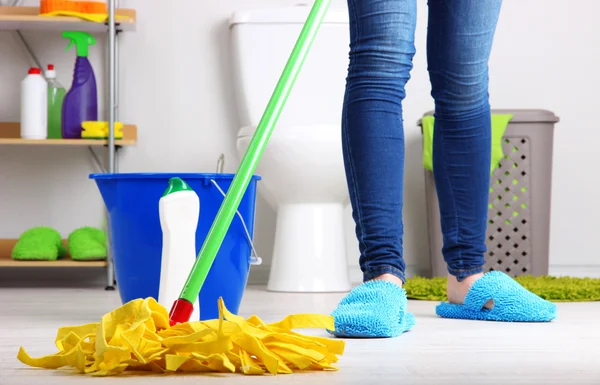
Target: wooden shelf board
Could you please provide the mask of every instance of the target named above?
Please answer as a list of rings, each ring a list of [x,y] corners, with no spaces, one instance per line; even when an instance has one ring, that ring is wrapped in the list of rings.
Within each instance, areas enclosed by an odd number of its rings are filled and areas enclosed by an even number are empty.
[[[0,6],[0,30],[47,30],[66,31],[107,32],[108,29],[106,24],[87,21],[77,17],[57,16],[39,16],[39,7],[31,6]],[[136,28],[137,17],[135,9],[117,9],[115,13],[117,15],[116,20],[119,25],[119,29],[126,31],[134,31]]]
[[[22,139],[20,136],[20,124],[18,123],[0,122],[0,145],[42,145],[75,146],[102,146],[108,144],[108,140],[80,139],[50,139],[40,140]],[[123,130],[123,140],[115,140],[116,145],[126,146],[135,145],[137,141],[137,126],[133,125],[124,125]]]
[[[60,259],[55,261],[19,261],[11,259],[11,252],[18,239],[0,239],[0,267],[58,267],[107,267],[107,261],[74,261],[67,255],[64,259]],[[67,246],[67,240],[63,240],[63,244]]]

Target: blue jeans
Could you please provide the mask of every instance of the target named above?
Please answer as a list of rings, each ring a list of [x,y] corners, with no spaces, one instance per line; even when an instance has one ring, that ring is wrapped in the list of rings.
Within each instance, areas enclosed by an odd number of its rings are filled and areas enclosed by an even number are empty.
[[[365,281],[386,273],[405,279],[405,262],[403,258],[403,235],[404,141],[402,104],[415,50],[416,0],[348,0],[350,21],[350,58],[343,109],[342,130],[344,161],[360,252],[360,264]],[[491,115],[488,92],[488,61],[502,0],[429,0],[427,48],[428,68],[435,107],[435,118],[433,148],[433,169],[438,196],[444,245],[442,252],[450,273],[459,280],[482,271],[484,260],[491,158]]]

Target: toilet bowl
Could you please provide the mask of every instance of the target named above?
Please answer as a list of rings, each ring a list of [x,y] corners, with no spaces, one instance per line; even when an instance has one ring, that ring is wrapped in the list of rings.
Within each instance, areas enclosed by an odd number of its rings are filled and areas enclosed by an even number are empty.
[[[339,127],[315,126],[296,126],[292,127],[279,127],[274,131],[257,168],[257,173],[261,175],[266,197],[276,208],[277,214],[275,237],[269,282],[267,287],[269,291],[303,292],[326,292],[347,291],[351,288],[347,264],[343,218],[347,191],[344,173]],[[246,127],[240,131],[237,141],[238,154],[243,156],[251,140],[255,127]]]
[[[341,112],[348,59],[348,28],[347,11],[343,9],[330,9],[323,23],[257,167],[256,173],[261,175],[262,181],[259,192],[276,209],[277,215],[271,269],[267,289],[271,291],[290,292],[345,292],[351,290],[345,244],[344,223],[344,206],[348,200],[348,191],[345,177],[341,141]],[[240,11],[233,14],[230,23],[232,34],[233,82],[236,88],[238,115],[242,127],[237,134],[237,148],[240,159],[245,153],[310,9],[307,5],[260,10]]]

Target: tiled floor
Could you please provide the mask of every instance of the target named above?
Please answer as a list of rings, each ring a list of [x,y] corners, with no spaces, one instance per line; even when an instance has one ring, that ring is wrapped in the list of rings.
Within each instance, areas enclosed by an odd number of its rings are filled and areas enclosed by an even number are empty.
[[[123,384],[254,384],[284,383],[295,384],[401,384],[405,385],[462,383],[477,384],[558,384],[600,384],[600,303],[571,303],[559,304],[559,319],[549,324],[515,324],[446,320],[437,318],[434,313],[435,303],[410,301],[410,309],[417,317],[417,325],[411,332],[395,339],[365,340],[348,340],[345,353],[339,362],[340,372],[251,377],[239,375],[205,375],[92,378],[67,372],[29,369],[16,360],[17,349],[22,345],[34,356],[47,355],[55,352],[54,341],[56,330],[62,326],[97,322],[102,315],[120,305],[118,294],[97,289],[54,289],[0,288],[0,385],[31,385],[76,384],[89,382],[118,385]],[[245,316],[256,314],[268,322],[278,320],[291,313],[329,313],[344,294],[284,294],[268,293],[264,289],[252,287],[246,293],[240,314]]]

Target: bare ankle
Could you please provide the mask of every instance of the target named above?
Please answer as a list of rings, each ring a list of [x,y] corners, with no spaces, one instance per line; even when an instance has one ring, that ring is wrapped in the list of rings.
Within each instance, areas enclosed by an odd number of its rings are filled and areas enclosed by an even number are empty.
[[[463,303],[466,296],[473,283],[483,275],[482,273],[478,273],[464,278],[460,283],[455,275],[448,274],[447,281],[447,293],[448,299],[450,303],[461,304]]]
[[[447,284],[447,290],[448,302],[456,304],[463,304],[467,294],[474,283],[483,276],[483,273],[479,273],[472,275],[465,278],[459,282],[455,276],[449,274]],[[491,309],[493,306],[493,301],[491,300],[485,304],[485,308]]]
[[[385,274],[381,275],[370,280],[377,280],[391,282],[396,284],[400,286],[401,288],[403,285],[403,283],[401,279],[394,275],[390,274]]]

